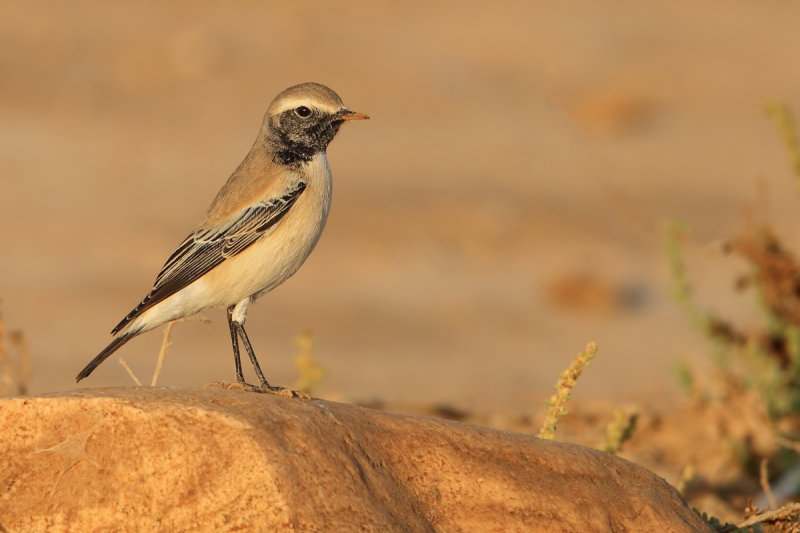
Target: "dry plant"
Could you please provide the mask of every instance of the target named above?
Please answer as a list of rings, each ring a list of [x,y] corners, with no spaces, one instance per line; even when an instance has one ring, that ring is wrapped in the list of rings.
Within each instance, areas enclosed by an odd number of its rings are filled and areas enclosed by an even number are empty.
[[[5,343],[5,329],[4,322],[0,314],[0,396],[8,396],[11,394],[12,382],[12,372],[10,359],[7,353]]]
[[[0,317],[0,397],[15,395],[27,395],[32,375],[32,369],[29,346],[24,333],[20,330],[13,330],[6,332],[5,325],[1,314]],[[9,347],[13,348],[13,357],[10,352]]]
[[[298,378],[292,389],[305,392],[311,395],[313,390],[325,376],[325,371],[317,362],[313,354],[314,340],[313,335],[308,331],[303,331],[295,338],[295,343],[298,348],[298,352],[294,359],[294,364],[298,374]]]
[[[141,382],[130,367],[121,356],[118,359],[119,364],[125,369],[129,376],[139,388],[144,385]]]
[[[639,414],[637,411],[627,411],[622,409],[614,410],[613,420],[607,424],[605,440],[598,445],[596,448],[611,454],[615,455],[621,452],[623,444],[630,439],[635,429]]]
[[[704,513],[701,515],[704,520],[715,528],[718,533],[730,533],[752,531],[763,531],[759,526],[765,524],[773,526],[775,531],[783,533],[800,533],[800,524],[798,520],[800,517],[800,503],[791,503],[776,509],[760,511],[755,508],[749,508],[746,510],[747,518],[736,524],[720,524],[718,520],[713,519]]]
[[[32,377],[32,368],[29,345],[27,339],[23,331],[18,330],[11,330],[8,335],[9,343],[13,347],[16,354],[17,366],[16,377],[17,395],[26,395],[29,389],[29,385]]]
[[[586,349],[577,356],[566,370],[561,375],[555,386],[556,393],[548,400],[544,422],[537,437],[550,440],[554,439],[556,427],[559,419],[569,413],[565,410],[565,406],[577,381],[583,370],[589,363],[596,353],[598,347],[592,342],[587,345]]]
[[[759,482],[762,489],[763,490],[770,507],[773,509],[777,507],[777,502],[769,483],[768,462],[768,458],[762,458],[759,470]]]
[[[668,236],[668,253],[672,267],[673,295],[686,312],[691,322],[709,341],[712,369],[711,379],[700,392],[697,378],[686,367],[682,367],[680,376],[685,389],[692,391],[692,400],[709,406],[705,413],[724,432],[729,444],[719,447],[736,459],[741,475],[760,483],[766,499],[773,494],[766,478],[767,464],[772,465],[778,477],[798,464],[798,452],[789,445],[800,439],[800,346],[798,330],[800,320],[800,265],[767,228],[743,234],[732,242],[730,250],[744,257],[751,266],[751,272],[743,283],[740,279],[736,286],[753,288],[761,319],[758,327],[742,328],[710,311],[704,310],[694,301],[692,288],[680,252],[679,240],[686,234],[673,225]],[[778,502],[770,501],[770,507],[774,508]]]
[[[766,112],[776,120],[779,130],[787,149],[793,171],[797,180],[798,190],[800,192],[800,139],[798,136],[798,126],[791,108],[784,102],[776,101],[767,104],[765,107]]]
[[[171,337],[172,331],[175,325],[182,322],[191,320],[195,321],[208,322],[208,320],[202,317],[189,317],[175,320],[168,323],[163,331],[162,341],[157,358],[156,366],[151,381],[150,386],[155,387],[161,374],[168,351],[172,344]],[[137,386],[144,386],[138,378],[128,364],[121,357],[117,360],[123,367]]]
[[[689,464],[684,467],[681,473],[679,481],[676,487],[679,493],[685,496],[686,487],[694,478],[696,474],[696,469],[693,464]]]
[[[176,323],[184,320],[183,318],[178,320],[172,321],[167,324],[163,332],[162,342],[157,359],[157,363],[151,382],[150,386],[155,387],[162,371],[164,362],[168,351],[172,343],[170,338],[173,329]]]
[[[709,341],[713,366],[711,379],[700,392],[698,381],[686,365],[679,369],[679,379],[696,401],[715,404],[716,427],[721,428],[730,444],[726,449],[738,458],[740,474],[752,480],[763,492],[760,505],[768,505],[772,509],[760,512],[751,504],[748,508],[745,520],[737,525],[721,525],[713,519],[707,520],[720,531],[728,532],[763,524],[771,524],[771,530],[800,532],[800,503],[775,509],[777,505],[800,490],[795,474],[800,468],[800,351],[800,262],[767,223],[748,219],[745,229],[728,243],[725,251],[743,257],[750,271],[735,282],[735,290],[749,290],[753,295],[759,321],[745,328],[697,304],[694,298],[692,284],[682,256],[682,246],[689,234],[684,227],[675,223],[668,224],[666,230],[666,254],[670,265],[673,298],[685,311],[690,321]],[[796,121],[786,104],[770,104],[766,111],[776,119],[789,154],[792,170],[800,190],[800,146]],[[769,468],[774,470],[775,485],[770,486]]]

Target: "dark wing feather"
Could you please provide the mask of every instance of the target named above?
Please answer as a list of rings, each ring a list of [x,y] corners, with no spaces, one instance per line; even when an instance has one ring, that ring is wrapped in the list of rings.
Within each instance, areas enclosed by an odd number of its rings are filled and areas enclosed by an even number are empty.
[[[167,261],[158,275],[151,291],[137,307],[132,311],[112,330],[112,334],[118,333],[130,322],[146,310],[186,287],[227,259],[238,254],[270,232],[286,214],[306,188],[305,182],[300,182],[295,186],[288,190],[280,197],[258,203],[241,211],[231,220],[224,224],[198,230],[186,238]]]

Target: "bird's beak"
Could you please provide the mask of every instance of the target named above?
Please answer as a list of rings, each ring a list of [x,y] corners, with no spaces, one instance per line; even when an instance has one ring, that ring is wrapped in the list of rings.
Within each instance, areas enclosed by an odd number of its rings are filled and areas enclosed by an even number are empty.
[[[366,120],[370,118],[368,115],[348,110],[341,110],[341,120],[347,121],[350,120]]]

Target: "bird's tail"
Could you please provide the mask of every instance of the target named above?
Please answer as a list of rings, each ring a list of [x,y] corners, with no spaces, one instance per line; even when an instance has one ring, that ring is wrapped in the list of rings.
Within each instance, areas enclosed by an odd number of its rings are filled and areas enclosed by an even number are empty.
[[[90,375],[94,370],[98,366],[124,344],[139,333],[139,330],[133,330],[120,335],[113,339],[111,343],[96,356],[76,377],[76,382],[78,382]]]

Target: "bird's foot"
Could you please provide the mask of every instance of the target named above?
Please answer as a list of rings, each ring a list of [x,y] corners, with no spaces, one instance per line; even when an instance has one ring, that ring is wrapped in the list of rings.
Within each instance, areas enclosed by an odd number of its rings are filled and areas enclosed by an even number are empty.
[[[291,398],[297,398],[305,400],[311,400],[311,396],[305,391],[299,391],[277,386],[264,385],[255,388],[255,392],[270,393]]]
[[[232,383],[226,382],[212,382],[205,385],[205,388],[213,387],[217,388],[221,388],[229,390],[239,390],[260,393],[269,393],[292,398],[297,398],[306,400],[310,400],[311,396],[307,393],[303,391],[298,391],[280,387],[273,386],[266,384],[259,386],[237,381]]]

